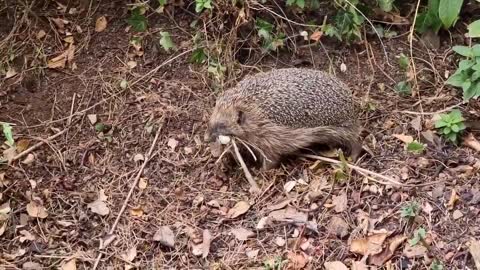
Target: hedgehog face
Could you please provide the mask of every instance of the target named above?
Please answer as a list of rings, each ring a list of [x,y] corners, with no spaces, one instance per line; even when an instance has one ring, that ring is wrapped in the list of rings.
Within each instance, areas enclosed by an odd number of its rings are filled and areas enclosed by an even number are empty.
[[[246,131],[245,125],[247,120],[245,112],[240,108],[232,106],[216,106],[210,118],[210,119],[206,133],[204,138],[206,142],[210,142],[218,140],[219,136],[225,136],[242,138],[245,137]]]

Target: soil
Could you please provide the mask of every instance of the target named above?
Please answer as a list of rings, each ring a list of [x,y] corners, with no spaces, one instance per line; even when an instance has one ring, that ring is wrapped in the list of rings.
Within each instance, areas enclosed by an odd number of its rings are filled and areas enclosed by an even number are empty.
[[[17,144],[23,140],[20,151],[66,129],[65,133],[36,148],[31,154],[0,168],[0,211],[8,204],[10,208],[0,230],[0,269],[35,269],[27,266],[70,269],[67,262],[75,262],[77,269],[91,269],[100,255],[98,269],[158,269],[269,269],[264,265],[276,260],[284,260],[289,269],[322,269],[325,262],[339,261],[349,266],[363,257],[351,251],[352,241],[387,232],[390,238],[402,235],[411,240],[419,228],[425,228],[427,250],[420,244],[412,247],[406,240],[394,249],[393,255],[380,264],[381,269],[428,269],[436,259],[447,269],[475,269],[474,260],[468,250],[469,240],[480,240],[480,154],[463,144],[455,145],[444,140],[434,130],[431,112],[441,111],[462,102],[460,91],[444,84],[446,72],[454,73],[456,58],[449,48],[464,41],[460,35],[442,36],[439,49],[429,49],[418,36],[412,47],[419,90],[416,95],[401,96],[394,89],[396,84],[406,78],[405,72],[399,68],[397,55],[411,53],[407,33],[380,42],[374,35],[359,44],[345,46],[327,38],[321,45],[299,47],[295,54],[285,51],[276,55],[254,56],[242,60],[243,66],[219,88],[231,86],[248,73],[283,67],[309,67],[333,72],[351,87],[362,107],[363,139],[367,152],[356,165],[407,185],[400,186],[364,176],[353,170],[347,170],[343,178],[335,180],[339,167],[306,159],[291,159],[280,168],[262,174],[252,170],[263,192],[257,196],[249,193],[249,185],[240,167],[219,165],[202,139],[217,90],[203,66],[190,63],[190,54],[185,54],[164,65],[166,61],[191,48],[190,37],[196,32],[188,27],[194,18],[183,13],[174,15],[175,24],[165,14],[148,17],[151,34],[145,36],[142,56],[129,42],[134,33],[126,30],[127,4],[117,2],[101,3],[89,10],[90,14],[64,14],[50,6],[34,6],[32,12],[40,17],[30,16],[29,28],[19,32],[27,46],[15,44],[11,48],[26,48],[16,56],[27,58],[27,64],[14,65],[18,75],[1,81],[0,98],[0,121],[11,123]],[[74,61],[76,68],[53,69],[34,64],[36,57],[50,59],[64,51],[63,35],[47,20],[58,17],[69,20],[64,29],[72,31],[76,46]],[[274,222],[261,229],[257,227],[262,217],[287,209],[307,218],[308,222]],[[427,145],[424,152],[415,154],[405,150],[405,145],[395,134],[409,135]],[[157,46],[159,29],[170,32],[178,49],[167,53]],[[480,117],[480,105],[477,100],[458,106],[466,119],[472,121]],[[168,226],[176,238],[172,248],[153,237],[164,226]],[[159,137],[131,197],[127,197],[159,129]],[[411,218],[402,217],[405,206],[417,201],[420,210]],[[240,200],[251,204],[247,212],[232,218],[235,206]],[[105,15],[109,24],[103,32],[94,32],[95,19]],[[95,213],[91,207],[95,201],[109,209],[106,215]],[[248,229],[253,235],[242,241],[235,234],[238,228]],[[0,27],[0,38],[5,41],[13,26]],[[36,217],[31,207],[46,209],[48,216]],[[479,130],[469,129],[465,133],[480,138]],[[2,11],[12,19],[13,6]],[[42,29],[47,35],[41,39],[34,37]],[[128,61],[135,61],[136,67],[128,68]],[[128,88],[120,87],[123,80],[128,81]],[[294,188],[287,192],[284,186],[293,184]],[[210,248],[205,238],[209,233],[211,237]],[[33,54],[39,47],[44,56]],[[115,223],[124,203],[126,208]],[[202,240],[207,252],[202,256]],[[409,249],[419,253],[413,257]]]

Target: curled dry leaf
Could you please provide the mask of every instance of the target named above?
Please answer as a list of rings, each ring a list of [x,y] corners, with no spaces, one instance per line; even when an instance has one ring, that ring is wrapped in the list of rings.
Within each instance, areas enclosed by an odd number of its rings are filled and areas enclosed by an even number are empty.
[[[248,202],[244,201],[240,201],[236,203],[234,207],[228,210],[227,214],[227,218],[228,218],[232,219],[244,214],[245,213],[249,210],[250,206],[250,205]]]
[[[452,210],[454,207],[456,202],[459,200],[459,196],[457,194],[455,189],[452,189],[449,201],[448,202],[445,206],[448,208],[446,209]]]
[[[107,26],[107,21],[105,16],[100,16],[102,17],[97,18],[95,25],[95,31],[97,32],[101,32],[105,30]]]
[[[143,216],[144,211],[143,211],[142,207],[138,206],[139,207],[135,207],[130,209],[130,213],[132,216],[139,217]]]
[[[475,239],[471,239],[469,243],[469,251],[475,263],[477,269],[480,269],[480,241],[479,241]]]
[[[24,230],[20,231],[21,236],[22,235],[19,240],[22,243],[26,241],[33,241],[35,240],[35,236],[28,231]]]
[[[281,247],[285,245],[286,244],[286,240],[284,238],[280,237],[276,237],[274,241],[277,246]]]
[[[393,255],[396,250],[396,249],[408,238],[402,235],[398,235],[394,237],[389,241],[389,243],[388,248],[384,249],[381,253],[374,255],[369,258],[369,263],[377,266],[381,266],[385,264]]]
[[[128,61],[127,64],[127,66],[131,69],[135,68],[137,66],[137,62],[135,61]]]
[[[34,201],[32,201],[27,205],[26,209],[29,216],[33,217],[37,217],[43,219],[47,217],[48,215],[46,208],[39,204]]]
[[[312,33],[310,37],[311,40],[315,41],[319,41],[323,34],[321,31],[316,31]]]
[[[141,154],[139,153],[135,155],[134,158],[134,162],[142,161],[144,160],[144,156]]]
[[[245,241],[250,237],[256,236],[254,232],[244,228],[240,227],[230,230],[232,231],[231,232],[235,237],[237,240],[241,241]]]
[[[167,145],[173,150],[171,151],[175,151],[176,146],[177,147],[179,142],[175,139],[174,138],[170,138],[167,143]]]
[[[159,228],[153,237],[153,240],[156,241],[161,242],[159,243],[167,247],[174,248],[175,244],[175,236],[173,232],[170,228],[169,226],[163,226]]]
[[[23,164],[28,165],[32,163],[33,163],[35,158],[33,154],[29,153],[31,154],[28,154],[26,158],[22,161]]]
[[[333,261],[331,262],[325,262],[324,265],[325,269],[328,270],[348,270],[348,269],[342,262],[338,261]]]
[[[126,253],[122,254],[122,258],[126,261],[131,262],[134,260],[137,255],[137,249],[135,245],[134,247],[130,248]]]
[[[476,139],[472,133],[469,133],[465,138],[463,141],[463,144],[468,147],[469,147],[474,150],[478,152],[480,152],[480,142]]]
[[[98,119],[97,120],[97,115],[95,114],[88,114],[87,117],[91,124],[94,125],[96,124]]]
[[[139,179],[138,187],[142,190],[146,189],[148,184],[148,183],[147,179],[146,179],[142,177],[142,178]]]
[[[295,186],[297,182],[295,181],[289,181],[285,183],[284,186],[285,191],[288,193],[293,190],[293,189]]]
[[[70,44],[67,50],[66,50],[61,54],[47,61],[47,67],[53,69],[64,68],[67,62],[71,63],[73,60],[75,49],[75,45],[71,44]]]
[[[374,234],[362,239],[356,239],[351,242],[350,251],[354,253],[366,256],[370,255],[374,255],[379,253],[382,252],[383,248],[383,244],[388,236],[388,234],[386,233],[377,233],[379,234]]]

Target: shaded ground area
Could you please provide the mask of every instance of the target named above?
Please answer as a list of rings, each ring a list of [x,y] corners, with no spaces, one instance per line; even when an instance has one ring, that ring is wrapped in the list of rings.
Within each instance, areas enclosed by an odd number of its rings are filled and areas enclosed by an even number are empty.
[[[155,15],[150,20],[152,34],[145,37],[141,51],[130,44],[131,32],[126,31],[127,5],[112,2],[89,8],[87,14],[63,14],[46,6],[22,14],[14,7],[2,10],[11,25],[1,26],[2,40],[30,44],[10,51],[17,75],[1,81],[0,120],[12,123],[18,152],[66,129],[61,135],[9,165],[2,165],[0,173],[0,202],[6,217],[0,230],[0,266],[6,269],[37,267],[71,269],[73,263],[80,269],[92,269],[97,257],[102,254],[98,269],[118,269],[136,266],[140,269],[272,269],[264,265],[283,265],[292,269],[321,269],[325,262],[340,261],[349,266],[363,258],[351,249],[370,234],[378,237],[380,253],[369,257],[368,264],[390,269],[427,269],[435,259],[441,261],[447,269],[474,269],[474,261],[468,250],[469,241],[480,238],[480,156],[474,150],[463,145],[455,146],[440,139],[433,130],[432,114],[460,103],[460,93],[444,84],[446,72],[454,72],[456,59],[448,48],[464,40],[456,34],[451,42],[446,37],[438,50],[430,50],[418,39],[413,46],[419,90],[418,96],[399,96],[393,89],[396,83],[405,79],[405,73],[399,69],[397,55],[410,53],[406,34],[384,40],[383,47],[374,36],[359,44],[345,47],[328,40],[320,46],[302,46],[295,55],[289,53],[244,59],[236,77],[226,82],[229,86],[248,73],[275,68],[294,66],[312,67],[333,72],[353,89],[363,108],[364,144],[373,155],[366,154],[356,165],[389,177],[408,186],[403,187],[369,178],[349,169],[343,180],[333,181],[337,167],[311,160],[296,160],[285,163],[282,168],[261,175],[254,172],[263,191],[257,196],[248,193],[249,186],[239,166],[219,168],[203,140],[206,120],[216,97],[205,69],[189,62],[190,54],[181,54],[191,48],[191,38],[196,32],[186,27],[194,20],[184,14],[175,15],[175,24],[165,16]],[[71,42],[64,39],[72,36],[76,54],[64,69],[50,69],[39,63],[61,54]],[[169,30],[178,47],[178,51],[167,53],[157,47],[157,30]],[[395,134],[408,135],[428,144],[425,152],[418,154],[407,152],[404,143]],[[159,129],[159,139],[130,199],[125,200]],[[467,119],[478,119],[480,105],[476,100],[459,107]],[[420,227],[427,232],[424,245],[411,246],[408,242]],[[417,202],[420,211],[411,219],[401,218],[404,211],[413,202]],[[109,22],[103,32],[94,32],[95,19],[105,15]],[[116,218],[124,203],[127,208],[116,223]],[[387,254],[391,242],[396,243],[393,254]],[[56,24],[51,18],[62,18],[68,21]],[[479,130],[469,129],[469,133],[479,138]],[[168,236],[171,231],[175,239],[172,247]],[[38,33],[45,30],[45,35],[39,38]]]

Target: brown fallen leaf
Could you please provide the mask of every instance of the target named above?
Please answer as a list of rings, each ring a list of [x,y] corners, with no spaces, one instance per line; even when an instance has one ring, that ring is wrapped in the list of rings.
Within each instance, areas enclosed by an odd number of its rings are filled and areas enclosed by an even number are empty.
[[[331,234],[335,235],[341,238],[343,238],[347,236],[349,232],[349,226],[346,221],[342,218],[337,216],[333,216],[330,220],[327,225],[327,231]]]
[[[321,31],[316,31],[312,33],[310,37],[310,39],[316,42],[319,41],[323,34]]]
[[[45,207],[39,204],[34,201],[30,201],[32,202],[28,203],[26,209],[29,216],[33,217],[37,217],[43,219],[47,217],[48,215],[47,211]]]
[[[33,154],[29,153],[26,158],[22,161],[23,164],[28,165],[34,162],[35,156]]]
[[[105,30],[107,26],[107,21],[105,16],[100,16],[102,17],[97,18],[95,25],[95,31],[97,32],[101,32]]]
[[[128,262],[132,262],[135,258],[137,255],[137,249],[135,245],[134,247],[130,248],[127,252],[121,255],[122,259],[123,259]]]
[[[74,259],[76,258],[72,259],[64,263],[61,267],[62,270],[74,270],[78,269],[76,267],[76,259]]]
[[[39,30],[36,35],[37,40],[38,39],[41,39],[46,36],[46,32],[43,30]]]
[[[478,152],[480,152],[480,142],[476,139],[472,133],[470,133],[464,138],[463,143],[464,145],[471,148],[472,149]]]
[[[147,188],[148,183],[147,179],[146,179],[142,177],[142,178],[139,179],[139,181],[138,185],[139,189],[143,190]]]
[[[448,210],[453,210],[454,207],[456,202],[459,200],[459,196],[457,194],[455,189],[452,189],[449,201],[448,202],[445,206],[446,206]]]
[[[22,235],[19,240],[22,243],[26,241],[34,241],[36,239],[35,236],[28,231],[27,230],[24,230],[20,231],[21,236]]]
[[[297,253],[290,251],[288,251],[287,256],[288,262],[287,269],[292,269],[296,270],[303,269],[306,265],[308,262],[307,258],[301,253]]]
[[[337,196],[334,195],[332,198],[332,202],[335,207],[335,209],[334,207],[335,212],[339,213],[343,212],[347,209],[348,205],[348,201],[347,194],[344,192]]]
[[[427,252],[428,251],[426,247],[422,245],[417,245],[413,246],[409,245],[406,245],[403,251],[403,255],[407,257],[408,258],[412,258],[423,257]]]
[[[13,77],[18,74],[15,70],[14,68],[9,68],[6,73],[5,78],[8,79]]]
[[[170,228],[169,226],[163,226],[159,228],[153,237],[153,240],[156,241],[160,242],[160,244],[172,248],[174,248],[175,244],[175,236],[173,232]]]
[[[366,256],[378,254],[378,253],[382,252],[383,248],[383,244],[388,236],[390,234],[386,233],[377,233],[379,234],[374,234],[362,239],[356,239],[351,242],[350,251],[354,253],[359,254]]]
[[[228,218],[232,219],[244,214],[245,213],[249,210],[250,206],[250,205],[248,202],[244,201],[240,201],[236,203],[234,207],[228,210],[227,214],[227,218]]]
[[[1,224],[0,227],[0,235],[1,237],[4,233],[6,229],[7,223],[8,222],[3,222],[2,226]],[[2,223],[1,221],[0,224]]]
[[[246,252],[247,257],[251,259],[253,259],[257,257],[260,250],[258,249],[253,249],[247,248],[245,254]]]
[[[273,211],[281,209],[287,206],[292,200],[293,199],[285,199],[281,201],[268,206],[267,207],[266,209],[270,212],[271,211]]]
[[[98,214],[102,216],[105,216],[109,214],[109,209],[105,202],[100,200],[97,200],[93,202],[88,204],[87,207],[94,213]]]
[[[48,68],[55,69],[64,68],[67,62],[70,63],[73,61],[75,49],[75,45],[69,43],[69,47],[64,52],[57,56],[49,60],[48,59],[47,66]]]
[[[179,143],[176,139],[172,138],[170,138],[167,143],[167,145],[173,150],[171,151],[175,151],[175,149],[178,145]]]
[[[212,236],[209,230],[204,230],[203,233],[202,253],[202,257],[205,258],[208,256],[212,239]]]
[[[477,269],[480,269],[480,241],[479,241],[475,239],[471,239],[469,243],[469,251],[475,263]]]
[[[29,147],[30,143],[31,142],[27,139],[21,139],[16,143],[17,151],[20,153],[24,151]]]
[[[34,262],[25,262],[24,264],[23,262],[22,269],[27,270],[40,270],[44,268],[38,263]]]
[[[240,227],[236,228],[235,228],[230,231],[233,234],[237,240],[241,241],[245,241],[249,238],[255,236],[255,234],[253,231]]]
[[[137,206],[139,207],[135,207],[130,209],[130,213],[132,216],[139,217],[143,216],[144,211],[143,210],[141,206]]]
[[[382,266],[392,257],[396,250],[396,249],[408,238],[402,235],[398,235],[389,240],[389,244],[388,248],[385,248],[381,253],[377,254],[374,255],[369,258],[369,264],[372,264],[378,266]]]
[[[393,134],[392,136],[407,144],[413,142],[413,140],[414,140],[412,136],[403,134]]]
[[[351,270],[369,270],[370,268],[362,261],[355,261],[352,263],[352,267]]]
[[[295,208],[291,207],[287,207],[286,209],[283,209],[271,212],[268,216],[268,219],[272,221],[283,222],[303,223],[307,222],[308,218],[308,217],[307,213],[297,211]]]
[[[325,261],[324,266],[326,270],[348,270],[348,269],[342,262],[338,261],[332,261],[330,262],[326,262]]]

